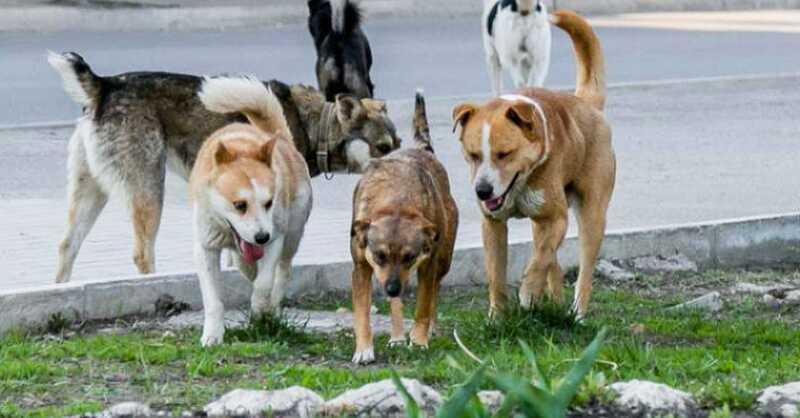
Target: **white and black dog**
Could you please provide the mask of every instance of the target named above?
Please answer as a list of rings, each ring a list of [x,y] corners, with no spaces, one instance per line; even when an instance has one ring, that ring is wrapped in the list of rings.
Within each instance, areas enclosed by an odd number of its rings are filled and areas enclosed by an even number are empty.
[[[317,53],[316,73],[320,90],[325,94],[327,100],[331,101],[340,93],[351,94],[359,98],[373,98],[374,87],[369,74],[372,64],[372,56],[369,42],[361,27],[362,12],[359,6],[352,0],[308,0],[308,6],[310,14],[308,23]]]
[[[483,37],[488,69],[494,95],[501,95],[503,88],[503,67],[510,72],[515,88],[540,87],[544,84],[549,68],[551,45],[551,33],[546,6],[542,0],[484,0]]]

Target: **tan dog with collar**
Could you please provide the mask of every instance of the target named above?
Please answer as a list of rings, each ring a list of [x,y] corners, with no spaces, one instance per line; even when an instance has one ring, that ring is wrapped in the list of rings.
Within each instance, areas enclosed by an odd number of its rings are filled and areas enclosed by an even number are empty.
[[[370,322],[370,313],[373,272],[390,299],[392,315],[392,330],[390,344],[405,343],[401,295],[413,271],[418,273],[417,296],[415,323],[410,335],[411,343],[426,348],[436,317],[436,306],[440,282],[450,269],[458,221],[458,210],[451,195],[447,173],[435,156],[432,148],[422,95],[418,93],[414,121],[416,149],[399,150],[371,163],[365,171],[354,192],[351,240],[351,253],[353,258],[352,293],[355,324],[356,346],[353,363],[367,363],[375,360]]]
[[[599,41],[589,24],[574,12],[560,11],[553,14],[552,21],[571,36],[575,48],[577,61],[577,88],[574,95],[539,89],[526,89],[515,95],[501,96],[481,106],[469,103],[458,105],[453,112],[454,122],[462,127],[460,138],[482,214],[482,233],[490,291],[490,311],[492,315],[504,307],[507,258],[507,219],[529,217],[533,222],[534,254],[526,268],[519,293],[520,304],[531,308],[547,287],[554,300],[562,302],[563,275],[557,260],[557,252],[567,231],[568,209],[572,205],[578,220],[580,248],[580,268],[575,294],[573,309],[580,318],[586,314],[592,286],[592,275],[606,226],[606,213],[615,183],[616,162],[611,142],[611,130],[603,114],[606,95],[604,60]]]

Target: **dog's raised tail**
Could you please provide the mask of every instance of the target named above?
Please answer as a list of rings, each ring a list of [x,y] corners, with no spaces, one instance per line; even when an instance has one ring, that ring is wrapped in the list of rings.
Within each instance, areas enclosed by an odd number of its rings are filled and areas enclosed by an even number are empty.
[[[416,93],[415,110],[413,120],[414,139],[416,148],[428,151],[434,154],[430,133],[429,125],[426,113],[426,108],[425,104],[424,93],[422,89],[417,89]]]
[[[292,137],[280,101],[264,83],[254,77],[206,77],[203,82],[199,97],[204,106],[210,111],[218,113],[241,113],[245,115],[250,123],[267,133],[275,134],[291,141]]]
[[[599,110],[603,111],[606,98],[606,84],[604,55],[598,38],[589,23],[575,12],[567,10],[560,10],[551,14],[551,21],[557,26],[569,34],[574,46],[577,64],[576,96],[582,98]]]
[[[48,51],[48,63],[57,71],[61,78],[65,92],[76,102],[85,108],[89,109],[93,109],[97,106],[101,92],[101,78],[94,73],[89,66],[81,56],[74,52],[58,53]]]
[[[357,0],[329,0],[331,9],[331,22],[333,31],[337,33],[349,33],[359,26],[362,16],[360,7],[354,2]]]

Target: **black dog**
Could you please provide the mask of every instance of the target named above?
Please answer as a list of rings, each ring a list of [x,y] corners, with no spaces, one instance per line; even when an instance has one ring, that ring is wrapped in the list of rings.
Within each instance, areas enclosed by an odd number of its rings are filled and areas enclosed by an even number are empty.
[[[342,93],[352,94],[360,98],[372,98],[374,87],[369,75],[372,64],[372,55],[368,40],[360,26],[362,15],[359,6],[350,0],[309,0],[309,29],[314,41],[318,57],[316,67],[319,89],[325,94],[327,101],[333,101],[336,95]]]

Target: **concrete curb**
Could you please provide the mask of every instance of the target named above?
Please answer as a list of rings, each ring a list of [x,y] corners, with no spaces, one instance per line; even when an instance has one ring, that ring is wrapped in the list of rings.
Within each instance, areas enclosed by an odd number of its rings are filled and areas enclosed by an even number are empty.
[[[54,6],[29,6],[0,8],[0,32],[32,31],[41,32],[53,32],[71,30],[98,31],[176,31],[241,29],[305,23],[307,12],[304,2],[297,1],[293,4],[271,4],[263,6],[241,5],[205,7],[152,7],[121,9],[100,9]],[[549,0],[552,9],[553,2],[559,8],[570,8],[583,14],[598,15],[644,12],[744,10],[757,9],[787,9],[800,8],[800,0],[564,0]],[[482,3],[478,1],[448,0],[429,1],[413,0],[362,0],[369,18],[433,17],[446,18],[465,16],[479,16],[482,12]]]
[[[784,265],[800,263],[800,212],[795,213],[662,227],[608,232],[600,257],[625,259],[648,255],[668,255],[682,253],[704,268]],[[162,294],[168,294],[191,305],[195,310],[203,307],[195,273],[175,273],[56,285],[49,285],[13,291],[0,291],[0,332],[42,326],[53,314],[60,313],[70,319],[111,319],[127,315],[153,313],[155,300]],[[287,290],[287,298],[325,294],[332,291],[349,291],[350,285],[351,261],[344,260],[336,263],[295,265],[293,271],[293,278]],[[485,285],[482,247],[457,248],[450,273],[442,284],[446,287]],[[252,286],[234,270],[224,273],[223,290],[225,304],[229,307],[247,306]],[[516,284],[532,251],[532,241],[510,243],[508,272],[510,282]],[[567,238],[558,256],[565,268],[577,265],[577,238],[572,236]]]

